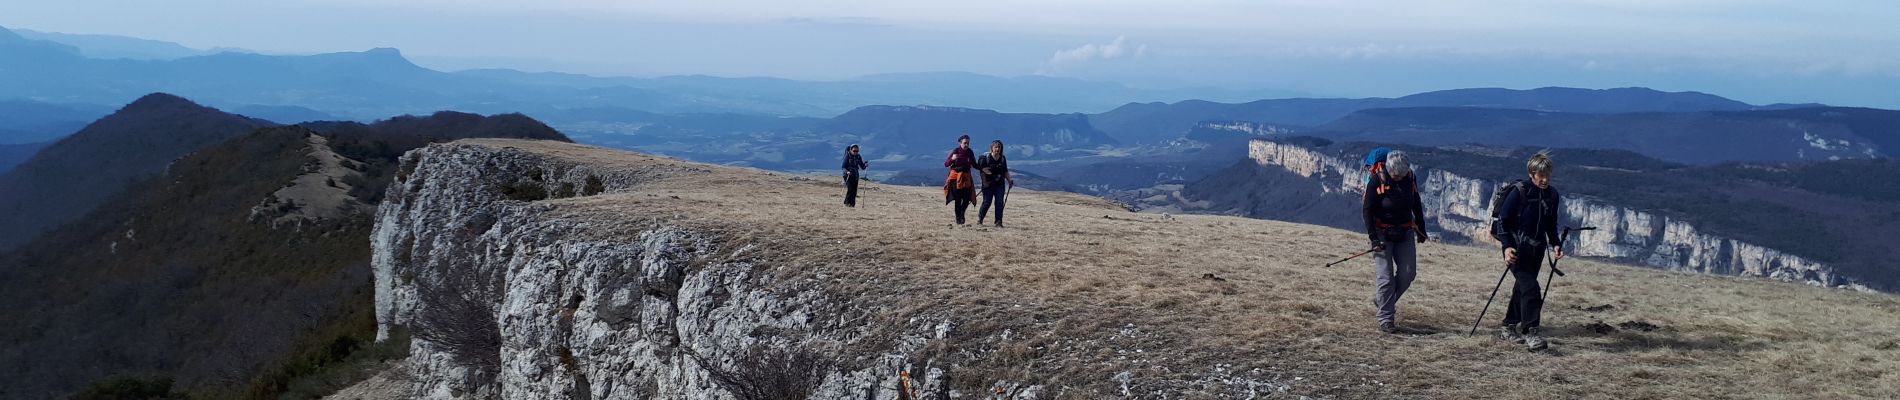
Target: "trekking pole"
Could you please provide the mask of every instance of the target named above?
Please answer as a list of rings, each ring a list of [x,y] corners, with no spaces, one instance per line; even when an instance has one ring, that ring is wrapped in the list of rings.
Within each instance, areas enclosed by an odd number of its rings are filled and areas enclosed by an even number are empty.
[[[1333,262],[1326,264],[1325,267],[1330,267],[1337,264],[1343,263],[1350,260],[1373,252],[1378,250],[1377,248],[1373,248],[1347,257],[1343,259]]]
[[[1557,261],[1553,258],[1549,262],[1553,275],[1547,278],[1546,284],[1544,288],[1544,294],[1539,298],[1548,299],[1548,294],[1556,276],[1565,276],[1564,272],[1557,268]],[[1598,229],[1592,225],[1580,228],[1564,227],[1562,232],[1559,238],[1566,238],[1573,232],[1577,232]],[[1561,251],[1561,247],[1558,249]]]
[[[1510,271],[1510,265],[1507,263],[1503,273],[1500,276],[1497,283],[1494,287],[1494,289],[1487,301],[1480,314],[1474,322],[1473,326],[1468,336],[1474,335],[1482,320],[1484,315],[1488,312],[1488,308],[1493,302],[1497,293],[1501,287],[1501,283]]]
[[[857,181],[853,183],[859,185],[859,187],[857,199],[854,200],[854,204],[863,205],[868,205],[868,202],[863,201],[868,193],[869,186],[864,184],[870,181],[861,178]]]

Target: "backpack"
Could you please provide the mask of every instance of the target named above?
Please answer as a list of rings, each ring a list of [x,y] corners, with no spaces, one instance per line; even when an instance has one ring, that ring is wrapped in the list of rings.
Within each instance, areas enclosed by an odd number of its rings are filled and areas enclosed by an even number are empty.
[[[1517,179],[1501,185],[1495,191],[1491,202],[1490,215],[1490,228],[1493,233],[1496,234],[1505,232],[1500,225],[1502,217],[1501,213],[1503,204],[1508,195],[1513,192],[1517,192],[1522,190],[1527,181],[1523,179]]]
[[[1368,172],[1366,180],[1364,184],[1369,185],[1373,176],[1383,172],[1385,163],[1387,156],[1392,150],[1386,147],[1378,147],[1371,150],[1367,155],[1364,161],[1364,165],[1368,168]]]

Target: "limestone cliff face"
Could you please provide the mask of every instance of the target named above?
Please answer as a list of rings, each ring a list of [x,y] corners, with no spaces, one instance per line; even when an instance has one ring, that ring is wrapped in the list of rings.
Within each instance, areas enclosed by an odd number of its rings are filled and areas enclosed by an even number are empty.
[[[1573,254],[1622,260],[1664,269],[1716,274],[1758,276],[1832,287],[1849,287],[1866,290],[1822,263],[1762,246],[1703,233],[1688,222],[1578,196],[1565,194],[1562,226],[1596,226],[1598,230],[1581,232],[1571,244]],[[1488,241],[1489,203],[1496,187],[1504,182],[1472,178],[1427,167],[1422,166],[1421,188],[1428,221],[1449,239],[1468,241]],[[1366,174],[1359,161],[1320,153],[1304,147],[1264,140],[1252,140],[1249,149],[1249,157],[1262,167],[1279,168],[1315,180],[1325,193],[1361,195]]]
[[[1191,130],[1198,129],[1233,132],[1254,136],[1263,136],[1293,133],[1293,130],[1279,125],[1245,121],[1204,121],[1195,124]]]
[[[506,148],[453,144],[435,145],[408,154],[403,174],[379,212],[373,243],[379,338],[402,331],[414,335],[410,361],[419,396],[430,398],[580,398],[707,399],[746,398],[721,382],[755,374],[812,384],[820,398],[895,398],[890,376],[869,371],[894,371],[919,344],[949,329],[920,322],[914,336],[896,341],[886,361],[828,373],[798,369],[801,356],[851,334],[839,327],[834,303],[817,291],[754,275],[755,267],[743,262],[703,263],[712,252],[742,252],[746,249],[721,249],[697,231],[655,222],[605,221],[563,217],[550,205],[510,199],[503,189],[560,193],[577,187],[584,196],[591,177],[603,191],[635,186],[652,174],[692,174],[693,169],[647,170],[608,169]],[[760,331],[795,332],[783,335],[758,335]],[[774,365],[745,365],[763,360]],[[940,389],[924,383],[923,391]]]

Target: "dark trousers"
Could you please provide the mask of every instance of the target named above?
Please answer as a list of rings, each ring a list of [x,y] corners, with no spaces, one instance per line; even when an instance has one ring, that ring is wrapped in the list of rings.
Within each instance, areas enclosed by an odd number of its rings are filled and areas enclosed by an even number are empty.
[[[973,202],[974,192],[973,188],[967,189],[960,189],[952,191],[956,220],[956,224],[965,224],[966,220],[965,217],[967,208]]]
[[[851,173],[847,173],[844,177],[844,185],[846,189],[844,200],[844,204],[848,206],[855,207],[859,181],[857,174]]]
[[[978,217],[981,222],[994,202],[995,207],[994,223],[1000,226],[1002,222],[1007,187],[1003,185],[987,185],[983,187],[982,202],[979,208]]]
[[[1546,246],[1527,246],[1516,251],[1517,263],[1511,266],[1511,273],[1515,279],[1513,290],[1504,320],[1504,324],[1519,324],[1520,328],[1539,327],[1541,323],[1541,311],[1544,302],[1539,284],[1537,280],[1545,254]]]

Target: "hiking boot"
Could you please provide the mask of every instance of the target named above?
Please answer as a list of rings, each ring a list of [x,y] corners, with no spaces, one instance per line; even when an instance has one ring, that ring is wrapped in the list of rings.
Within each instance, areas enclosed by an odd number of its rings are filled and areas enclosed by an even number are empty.
[[[1516,324],[1507,324],[1500,327],[1499,338],[1510,342],[1521,344],[1525,342],[1523,336],[1518,333]]]
[[[1390,321],[1381,321],[1379,324],[1379,330],[1384,333],[1388,334],[1392,334],[1397,333],[1397,329],[1395,324]]]
[[[1538,327],[1528,327],[1523,335],[1523,342],[1529,351],[1538,351],[1546,349],[1548,345],[1546,341],[1540,334]]]

